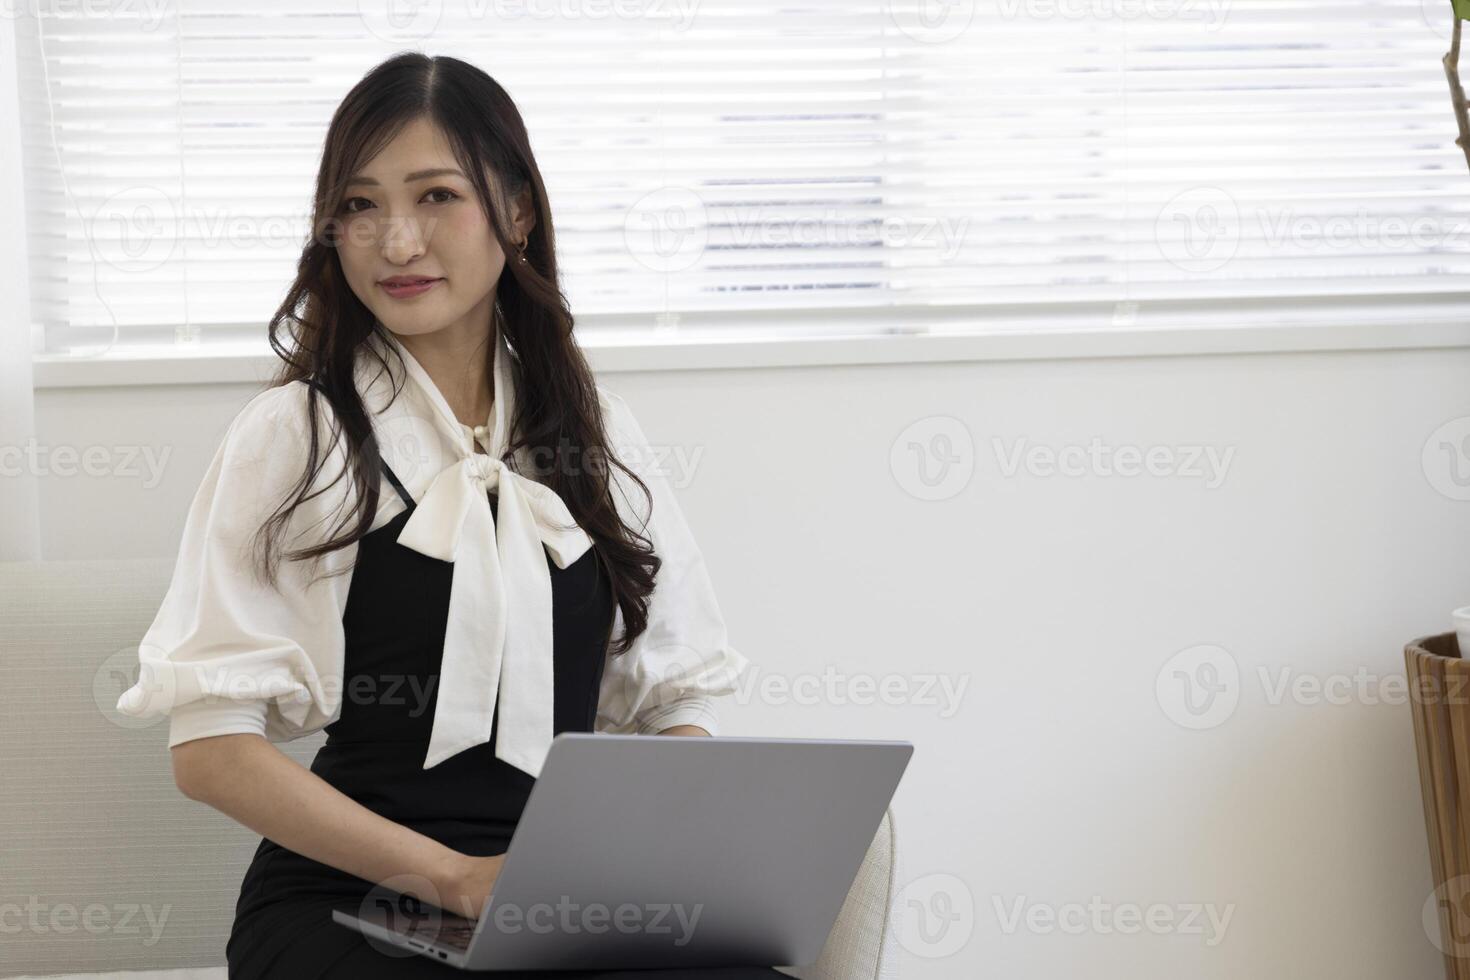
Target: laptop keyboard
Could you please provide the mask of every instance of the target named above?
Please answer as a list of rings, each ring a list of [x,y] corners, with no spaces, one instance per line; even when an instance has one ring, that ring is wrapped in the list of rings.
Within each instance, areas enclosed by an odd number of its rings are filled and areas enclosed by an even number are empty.
[[[467,952],[478,922],[442,909],[435,909],[410,896],[399,896],[398,909],[386,902],[379,902],[376,907],[387,913],[380,917],[377,924],[420,946],[426,943],[457,952]]]
[[[467,950],[473,933],[473,927],[466,925],[443,925],[438,931],[436,938],[438,943],[457,951]]]

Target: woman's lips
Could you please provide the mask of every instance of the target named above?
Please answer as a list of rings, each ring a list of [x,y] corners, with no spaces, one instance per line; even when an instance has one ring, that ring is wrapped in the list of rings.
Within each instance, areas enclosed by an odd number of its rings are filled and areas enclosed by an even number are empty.
[[[404,299],[413,297],[423,294],[442,281],[442,278],[407,282],[380,282],[379,286],[391,297],[397,299]]]

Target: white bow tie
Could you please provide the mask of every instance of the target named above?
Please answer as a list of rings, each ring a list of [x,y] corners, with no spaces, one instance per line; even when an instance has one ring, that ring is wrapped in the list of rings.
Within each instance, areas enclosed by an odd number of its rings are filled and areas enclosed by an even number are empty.
[[[427,769],[491,738],[492,722],[498,710],[496,757],[537,777],[553,737],[553,590],[544,547],[560,568],[567,568],[593,545],[555,491],[514,471],[503,460],[514,401],[508,349],[498,329],[494,366],[494,421],[488,456],[475,453],[473,444],[419,362],[393,337],[409,372],[436,413],[438,425],[460,457],[436,474],[396,540],[420,554],[455,563],[433,725],[423,768]],[[498,491],[498,517],[492,514],[487,493]]]

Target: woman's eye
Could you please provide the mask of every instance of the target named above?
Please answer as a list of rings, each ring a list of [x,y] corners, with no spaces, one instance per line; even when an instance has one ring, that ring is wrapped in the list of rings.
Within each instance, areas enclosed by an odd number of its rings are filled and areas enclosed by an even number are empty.
[[[348,197],[343,203],[343,214],[348,215],[354,215],[358,212],[362,212],[372,206],[372,202],[365,197]],[[445,187],[438,187],[422,196],[428,198],[436,194],[447,194],[448,197],[440,201],[431,201],[435,204],[447,204],[454,200],[459,200],[459,195]],[[358,201],[362,201],[364,207],[353,207]]]

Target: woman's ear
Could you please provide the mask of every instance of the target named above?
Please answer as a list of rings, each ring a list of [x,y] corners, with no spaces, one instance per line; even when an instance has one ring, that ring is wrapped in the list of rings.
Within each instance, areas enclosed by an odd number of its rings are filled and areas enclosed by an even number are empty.
[[[512,221],[516,231],[516,240],[520,242],[526,242],[536,223],[536,216],[531,187],[528,182],[515,197],[512,203],[513,212]]]

